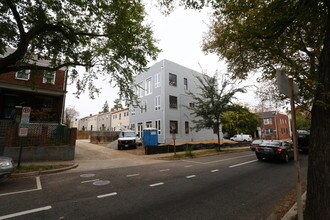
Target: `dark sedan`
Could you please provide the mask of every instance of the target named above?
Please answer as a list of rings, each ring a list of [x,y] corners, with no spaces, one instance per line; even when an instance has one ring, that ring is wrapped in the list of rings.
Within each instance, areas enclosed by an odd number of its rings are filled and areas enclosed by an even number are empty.
[[[264,141],[257,147],[256,148],[255,152],[258,159],[258,160],[269,159],[280,160],[287,163],[291,159],[294,157],[294,151],[292,142],[288,141],[278,140],[275,140],[271,141]]]
[[[14,163],[12,159],[12,158],[0,156],[0,181],[5,179],[9,177],[14,170]]]

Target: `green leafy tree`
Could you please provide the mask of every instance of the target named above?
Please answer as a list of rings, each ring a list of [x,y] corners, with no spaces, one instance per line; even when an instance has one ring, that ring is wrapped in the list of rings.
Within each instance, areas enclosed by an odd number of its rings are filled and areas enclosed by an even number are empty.
[[[296,110],[296,124],[297,130],[310,130],[311,126],[311,114],[310,110],[307,110],[300,107],[299,109],[299,106]]]
[[[115,99],[114,102],[114,108],[115,110],[119,110],[123,108],[121,99]]]
[[[206,1],[202,0],[179,0],[179,2],[187,7],[199,9],[208,5],[214,8],[214,20],[208,35],[205,39],[203,49],[208,52],[216,53],[228,62],[228,67],[235,76],[242,78],[256,70],[261,70],[265,79],[275,77],[275,68],[285,68],[287,73],[292,76],[299,85],[300,89],[299,93],[305,102],[313,102],[311,122],[311,131],[309,153],[307,193],[305,215],[307,219],[330,219],[330,185],[325,183],[330,183],[330,126],[330,13],[330,0],[305,0],[289,1],[283,0],[255,1],[231,0],[227,1],[213,0]],[[158,0],[170,9],[176,1],[172,0]]]
[[[251,112],[250,112],[248,108],[240,105],[233,105],[230,110],[224,113],[222,119],[222,128],[224,132],[227,132],[230,137],[236,134],[244,133],[245,134],[249,134],[253,135],[257,128],[258,120],[258,119],[257,115]]]
[[[132,84],[134,75],[144,70],[150,58],[155,59],[159,50],[155,45],[155,40],[152,35],[151,27],[145,21],[146,14],[143,5],[140,0],[104,0],[92,1],[78,0],[72,1],[66,0],[60,1],[56,0],[38,1],[16,0],[1,0],[0,5],[0,74],[8,72],[30,69],[32,74],[45,70],[53,71],[63,67],[70,67],[70,81],[76,83],[77,89],[76,95],[78,96],[88,88],[91,97],[100,90],[92,83],[96,78],[103,77],[109,81],[113,81],[119,88],[124,97],[133,97],[133,92],[130,86]],[[49,66],[40,65],[36,60],[50,60]],[[83,76],[78,74],[78,67],[84,67],[86,72]],[[11,54],[5,52],[9,52],[8,47],[14,48]]]
[[[193,128],[198,131],[204,128],[209,129],[213,129],[214,134],[217,134],[218,140],[218,148],[220,151],[220,124],[224,113],[230,108],[231,102],[234,98],[235,94],[241,92],[243,93],[246,92],[245,88],[238,88],[236,83],[223,76],[220,83],[220,87],[219,89],[218,77],[216,73],[212,78],[206,75],[201,76],[195,76],[199,83],[198,89],[201,91],[197,93],[187,92],[188,95],[192,97],[192,101],[193,100],[189,106],[184,106],[188,109],[192,111],[191,113],[195,118],[191,121],[194,123]]]
[[[71,122],[76,118],[79,116],[79,112],[77,110],[76,111],[74,107],[67,107],[65,110],[65,124],[69,127],[71,127]]]
[[[106,100],[103,107],[103,111],[104,113],[109,112],[109,106],[107,101]]]

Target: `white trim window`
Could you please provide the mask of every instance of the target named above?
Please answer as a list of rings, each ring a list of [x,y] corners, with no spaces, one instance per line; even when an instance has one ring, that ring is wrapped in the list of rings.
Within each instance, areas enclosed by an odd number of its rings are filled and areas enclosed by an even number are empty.
[[[46,71],[44,74],[43,79],[43,83],[48,84],[55,84],[55,82],[56,72],[54,71]]]
[[[188,90],[188,79],[186,78],[184,78],[184,90]]]
[[[24,80],[29,80],[30,76],[30,70],[23,70],[16,72],[15,77],[15,79]]]
[[[270,118],[266,118],[268,119],[263,119],[264,125],[272,124],[272,119]]]
[[[153,78],[149,77],[151,78],[146,79],[145,86],[145,95],[148,95],[152,93],[151,88],[151,79]]]
[[[155,88],[157,88],[161,86],[161,77],[160,73],[156,73],[158,74],[155,74],[154,79],[155,83],[154,81],[155,85]]]
[[[138,82],[137,89],[137,93],[138,97],[143,97],[144,89],[144,85],[143,81],[139,83]]]
[[[135,108],[131,110],[131,115],[134,116],[135,116]]]
[[[155,127],[158,131],[158,134],[161,134],[161,121],[159,120],[155,120]]]
[[[161,99],[160,95],[156,96],[155,97],[155,111],[156,111],[160,110],[161,104]]]

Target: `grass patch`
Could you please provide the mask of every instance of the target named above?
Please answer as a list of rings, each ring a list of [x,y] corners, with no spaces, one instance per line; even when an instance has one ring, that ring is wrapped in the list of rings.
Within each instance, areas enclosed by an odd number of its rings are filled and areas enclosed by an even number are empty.
[[[71,166],[72,165],[36,165],[33,164],[29,165],[21,165],[20,167],[16,167],[15,172],[16,173],[24,173],[28,172],[41,171],[57,169],[63,168]]]
[[[184,152],[177,152],[175,156],[174,154],[172,155],[164,156],[157,159],[172,160],[188,158],[197,157],[210,156],[214,155],[230,153],[237,152],[250,151],[250,148],[248,147],[239,147],[237,148],[221,148],[220,151],[217,149],[196,150],[191,150]]]

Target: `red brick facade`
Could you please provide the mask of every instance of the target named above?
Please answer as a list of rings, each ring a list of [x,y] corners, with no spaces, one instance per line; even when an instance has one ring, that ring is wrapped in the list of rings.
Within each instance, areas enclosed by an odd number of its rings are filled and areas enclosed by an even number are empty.
[[[275,111],[271,111],[273,112],[265,112],[260,114],[258,127],[262,128],[261,129],[261,134],[263,139],[272,140],[279,140],[290,139],[290,128],[288,116],[284,114],[279,113]]]
[[[64,105],[66,89],[66,69],[56,70],[54,77],[46,78],[43,71],[28,73],[25,79],[18,77],[15,72],[0,74],[0,119],[12,119],[14,110],[16,106],[26,106],[31,107],[31,111],[30,122],[48,122],[61,123]]]

